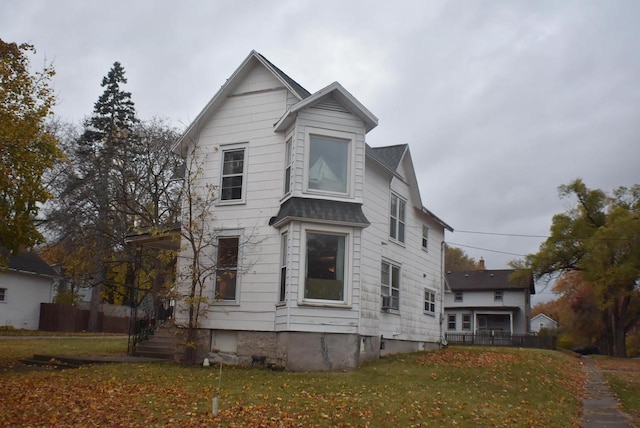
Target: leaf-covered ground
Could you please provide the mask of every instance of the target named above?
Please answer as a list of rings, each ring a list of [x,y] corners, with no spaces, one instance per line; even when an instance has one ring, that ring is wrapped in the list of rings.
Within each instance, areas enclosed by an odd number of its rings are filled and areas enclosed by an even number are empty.
[[[488,426],[557,427],[578,426],[584,377],[579,360],[557,352],[533,350],[474,348],[450,348],[445,350],[389,357],[349,372],[290,373],[256,369],[224,367],[219,379],[219,366],[204,368],[187,368],[165,363],[94,366],[73,370],[0,373],[0,426],[217,426],[240,427],[301,427],[316,426],[337,427]],[[212,399],[217,393],[219,412],[215,418],[212,414]]]
[[[603,372],[612,390],[621,402],[625,411],[632,416],[636,425],[640,427],[640,359],[636,358],[628,358],[624,359],[598,356],[596,360],[597,365]]]

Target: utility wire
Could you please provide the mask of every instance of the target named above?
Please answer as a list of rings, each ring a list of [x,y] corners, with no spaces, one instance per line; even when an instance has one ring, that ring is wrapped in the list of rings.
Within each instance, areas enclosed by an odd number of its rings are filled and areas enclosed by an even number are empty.
[[[503,254],[507,255],[511,255],[521,257],[525,257],[526,255],[508,252],[496,250],[489,249],[478,247],[467,245],[450,242],[447,241],[446,244],[458,247],[472,248],[473,249]]]
[[[462,230],[455,230],[454,234],[455,233],[460,233],[479,234],[486,235],[509,236],[515,237],[538,238],[549,238],[550,236],[546,235],[542,235],[520,234],[503,233],[491,232],[472,231]]]

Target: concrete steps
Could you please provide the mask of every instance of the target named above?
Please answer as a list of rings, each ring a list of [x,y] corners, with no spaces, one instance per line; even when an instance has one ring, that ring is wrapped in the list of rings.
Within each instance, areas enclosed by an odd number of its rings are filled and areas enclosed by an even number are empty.
[[[173,361],[177,346],[177,340],[173,328],[169,326],[161,326],[147,339],[137,345],[135,351],[130,355],[141,357],[163,359]]]

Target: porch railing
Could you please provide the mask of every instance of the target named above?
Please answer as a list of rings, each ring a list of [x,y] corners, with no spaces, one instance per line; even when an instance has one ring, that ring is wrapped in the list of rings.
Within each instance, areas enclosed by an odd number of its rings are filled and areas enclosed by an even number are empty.
[[[446,332],[445,337],[449,345],[489,346],[518,347],[527,348],[556,349],[556,336],[541,336],[535,335],[513,334],[502,331],[487,331],[475,334],[471,333],[451,332]]]
[[[156,328],[173,318],[172,309],[169,299],[161,299],[152,309],[146,312],[142,316],[138,316],[138,308],[132,307],[130,319],[128,342],[128,353],[130,354],[134,352],[138,344],[147,339],[152,335]]]

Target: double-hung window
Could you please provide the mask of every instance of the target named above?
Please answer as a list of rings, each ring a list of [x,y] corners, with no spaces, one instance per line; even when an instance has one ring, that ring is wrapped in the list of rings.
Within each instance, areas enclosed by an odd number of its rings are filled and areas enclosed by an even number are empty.
[[[312,191],[338,193],[341,194],[348,194],[350,190],[350,185],[351,139],[346,139],[319,135],[309,134],[309,141],[308,159],[307,170],[307,189]]]
[[[447,324],[447,329],[453,331],[457,330],[456,329],[456,315],[454,314],[450,314],[448,315]]]
[[[434,291],[429,289],[425,289],[424,292],[424,312],[428,314],[435,314],[436,302],[436,295]]]
[[[463,295],[462,291],[455,291],[454,294],[454,302],[463,302]]]
[[[497,290],[495,291],[494,292],[494,301],[499,302],[503,301],[503,291],[501,290]]]
[[[291,191],[291,181],[292,159],[292,140],[288,139],[285,144],[285,165],[286,163],[285,172],[284,193],[287,194]]]
[[[429,230],[427,226],[423,225],[422,230],[422,243],[421,245],[423,250],[427,251],[428,249],[428,240]]]
[[[395,194],[391,194],[390,215],[390,237],[394,240],[403,243],[405,242],[405,221],[406,201],[405,201]]]
[[[400,287],[401,273],[400,266],[391,263],[383,260],[381,263],[381,292],[383,303],[387,303],[384,306],[390,309],[399,310],[399,305]]]
[[[286,297],[287,268],[287,262],[288,240],[288,234],[284,232],[281,236],[281,262],[280,283],[279,302],[284,302]]]
[[[471,330],[471,315],[469,314],[463,314],[462,317],[462,330],[467,330],[465,331]]]
[[[240,148],[236,147],[226,149],[222,151],[222,158],[220,192],[220,201],[224,203],[240,202],[244,201],[246,182],[246,148],[242,147]]]
[[[304,300],[321,300],[342,303],[347,301],[345,294],[346,271],[345,266],[347,262],[346,254],[347,240],[347,235],[343,234],[307,231],[306,236],[306,270],[304,288]]]
[[[7,293],[7,289],[5,288],[0,288],[0,303],[2,303],[6,302]]]
[[[237,301],[239,248],[240,239],[239,236],[221,236],[218,238],[216,271],[215,280],[215,299],[218,301]]]

